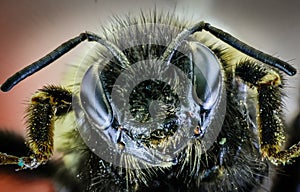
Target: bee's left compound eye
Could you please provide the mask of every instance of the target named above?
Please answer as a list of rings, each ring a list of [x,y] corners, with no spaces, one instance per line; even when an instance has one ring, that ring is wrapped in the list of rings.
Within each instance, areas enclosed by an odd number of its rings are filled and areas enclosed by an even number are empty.
[[[193,96],[192,102],[191,103],[195,102],[198,107],[199,104],[200,108],[198,122],[200,129],[199,135],[202,137],[201,142],[206,143],[206,147],[210,147],[213,143],[218,135],[222,124],[224,119],[224,115],[226,110],[226,95],[224,85],[224,81],[223,70],[221,67],[220,62],[216,56],[209,48],[202,44],[198,42],[193,41],[189,41],[188,44],[190,48],[190,56],[189,56],[191,63],[190,65],[192,74],[191,79],[193,87],[191,91]],[[193,109],[193,105],[191,105],[189,109]]]
[[[209,110],[213,108],[213,107],[218,101],[222,95],[221,91],[222,89],[223,83],[219,61],[212,51],[202,44],[198,42],[188,42],[190,47],[192,55],[190,58],[192,62],[191,66],[192,68],[192,79],[195,99],[204,109]]]

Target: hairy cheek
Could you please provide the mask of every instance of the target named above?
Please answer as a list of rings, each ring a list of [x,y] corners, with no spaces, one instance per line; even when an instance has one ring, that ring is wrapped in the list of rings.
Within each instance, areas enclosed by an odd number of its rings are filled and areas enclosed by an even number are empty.
[[[53,184],[50,180],[44,179],[32,179],[24,178],[24,177],[1,173],[0,176],[0,192],[19,192],[23,191],[38,192],[55,192],[55,190]]]

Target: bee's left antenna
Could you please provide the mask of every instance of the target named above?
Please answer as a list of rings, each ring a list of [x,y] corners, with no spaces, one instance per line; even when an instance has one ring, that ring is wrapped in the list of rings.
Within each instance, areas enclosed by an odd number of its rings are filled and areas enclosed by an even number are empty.
[[[86,40],[90,41],[94,41],[99,43],[105,46],[112,54],[114,56],[120,61],[121,65],[129,65],[129,62],[125,55],[117,47],[93,33],[89,32],[84,32],[86,33],[82,33],[76,37],[69,40],[62,44],[54,50],[48,54],[37,61],[26,67],[22,69],[6,80],[0,87],[1,91],[6,92],[10,90],[17,84],[21,81],[26,78],[47,66],[68,52],[82,42]]]
[[[291,76],[295,75],[297,71],[295,68],[286,62],[272,56],[256,49],[239,40],[228,33],[221,30],[203,21],[201,21],[190,28],[186,29],[182,32],[178,34],[176,38],[171,42],[164,53],[162,57],[163,60],[169,63],[174,53],[179,45],[191,35],[196,32],[201,32],[199,31],[205,30],[209,32],[213,35],[229,45],[247,55],[276,68],[282,71]]]

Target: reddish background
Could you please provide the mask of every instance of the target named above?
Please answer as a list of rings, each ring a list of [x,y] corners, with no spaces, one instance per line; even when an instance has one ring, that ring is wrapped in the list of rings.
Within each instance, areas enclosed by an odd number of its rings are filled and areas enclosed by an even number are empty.
[[[46,54],[64,41],[86,30],[93,31],[98,33],[102,24],[107,24],[113,14],[120,14],[140,10],[140,8],[153,8],[155,3],[158,9],[172,8],[176,4],[178,12],[196,21],[204,19],[221,28],[225,29],[241,39],[262,50],[280,57],[285,60],[291,60],[296,67],[300,65],[300,38],[299,11],[300,3],[296,1],[261,1],[257,0],[247,1],[232,0],[192,1],[187,2],[170,0],[159,1],[116,1],[90,0],[86,1],[76,0],[71,1],[63,0],[45,1],[33,0],[29,1],[7,0],[0,0],[0,83],[4,82],[7,77]],[[80,52],[89,45],[85,44],[65,56],[57,62],[21,83],[8,93],[0,93],[0,127],[17,131],[23,135],[25,131],[23,118],[24,114],[25,104],[33,93],[44,85],[53,83],[60,84],[66,65],[80,60]],[[0,173],[0,191],[52,191],[51,182],[45,180],[30,182],[18,179],[14,180],[13,177],[6,177]],[[299,75],[290,79],[287,103],[287,121],[291,120],[298,108],[295,102],[298,98],[298,89]]]

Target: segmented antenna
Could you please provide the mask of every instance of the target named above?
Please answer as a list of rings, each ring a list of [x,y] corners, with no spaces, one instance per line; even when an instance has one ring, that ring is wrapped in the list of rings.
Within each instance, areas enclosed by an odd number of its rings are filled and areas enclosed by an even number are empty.
[[[6,92],[10,90],[21,81],[35,73],[52,63],[59,58],[71,50],[75,47],[82,42],[86,40],[96,42],[101,44],[107,48],[112,54],[113,56],[117,58],[120,63],[123,67],[129,66],[129,62],[124,53],[120,50],[114,45],[108,41],[104,39],[103,39],[95,34],[90,32],[84,32],[86,33],[82,33],[78,36],[67,41],[48,54],[37,61],[26,67],[22,69],[6,80],[1,86],[1,91]]]
[[[178,46],[191,35],[196,32],[200,31],[205,30],[209,32],[213,35],[229,45],[245,54],[258,60],[264,63],[279,69],[280,70],[291,76],[295,75],[297,71],[296,70],[295,68],[286,62],[279,59],[256,49],[239,40],[228,33],[209,24],[202,21],[201,21],[190,28],[185,30],[178,35],[169,45],[164,53],[162,57],[162,59],[168,62],[170,62],[171,59]]]
[[[295,68],[286,62],[279,59],[254,48],[239,40],[228,33],[227,33],[222,30],[210,25],[209,23],[205,23],[204,28],[204,29],[223,41],[240,51],[246,54],[247,55],[252,57],[262,62],[279,69],[280,70],[291,76],[295,75],[297,71]]]
[[[161,59],[165,60],[169,63],[174,53],[177,49],[180,44],[191,35],[196,32],[200,31],[205,30],[209,32],[216,37],[233,47],[249,56],[250,56],[262,62],[279,69],[280,70],[291,76],[296,75],[296,69],[288,63],[256,49],[239,40],[228,33],[209,24],[202,21],[196,24],[190,28],[185,30],[178,35],[169,45],[166,50],[163,54]],[[115,45],[91,32],[85,32],[74,38],[67,41],[48,54],[37,61],[19,71],[9,78],[2,84],[0,89],[4,92],[6,92],[13,88],[16,84],[50,64],[71,50],[79,44],[85,40],[97,42],[103,45],[111,52],[113,56],[117,58],[121,65],[125,68],[130,65],[129,61],[122,51],[118,49]]]

